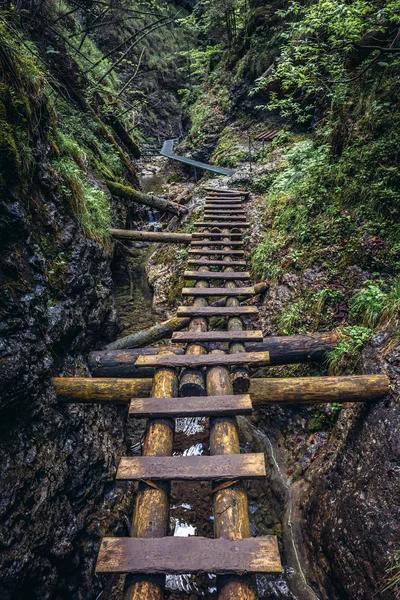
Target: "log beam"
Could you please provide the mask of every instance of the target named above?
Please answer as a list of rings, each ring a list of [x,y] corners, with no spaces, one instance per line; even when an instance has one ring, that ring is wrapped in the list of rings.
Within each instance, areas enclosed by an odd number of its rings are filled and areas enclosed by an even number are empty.
[[[109,230],[110,235],[118,239],[125,239],[139,241],[159,243],[174,243],[187,244],[192,241],[192,235],[188,234],[155,232],[148,232],[131,230],[113,229]]]
[[[162,212],[167,212],[178,215],[180,217],[188,213],[188,209],[165,199],[154,196],[151,196],[127,186],[109,180],[105,181],[110,191],[113,195],[128,199],[134,202],[148,206]]]

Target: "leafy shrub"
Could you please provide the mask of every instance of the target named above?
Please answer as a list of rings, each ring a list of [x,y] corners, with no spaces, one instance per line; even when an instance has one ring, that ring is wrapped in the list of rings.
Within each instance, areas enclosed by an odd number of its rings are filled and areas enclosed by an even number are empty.
[[[368,328],[359,326],[347,327],[339,328],[338,331],[340,338],[340,342],[329,354],[328,358],[329,370],[331,374],[352,374],[360,358],[362,350],[372,335],[372,330]]]
[[[365,282],[366,287],[362,290],[356,293],[349,301],[349,314],[353,322],[358,320],[368,327],[373,327],[377,325],[385,305],[387,298],[387,296],[376,283],[370,281]]]

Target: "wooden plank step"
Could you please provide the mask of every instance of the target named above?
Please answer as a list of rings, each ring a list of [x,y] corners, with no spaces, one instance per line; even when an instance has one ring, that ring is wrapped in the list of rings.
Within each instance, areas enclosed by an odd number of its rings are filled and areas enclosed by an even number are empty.
[[[237,212],[245,212],[245,210],[239,206],[234,204],[216,204],[212,203],[210,204],[206,203],[204,207],[205,210],[210,211],[228,211],[226,210]]]
[[[214,197],[216,198],[207,198],[205,202],[205,204],[213,205],[220,204],[224,206],[227,205],[231,205],[240,207],[243,206],[242,200],[241,199],[229,198],[220,198]]]
[[[214,246],[234,246],[239,247],[244,245],[243,241],[233,240],[200,240],[198,241],[192,241],[190,245],[192,246],[190,247],[197,246],[201,247]]]
[[[135,366],[161,368],[176,368],[181,367],[192,368],[222,366],[253,365],[268,365],[270,361],[269,352],[252,352],[233,354],[215,354],[193,355],[189,354],[183,355],[147,355],[139,356],[135,362]]]
[[[207,249],[202,250],[201,248],[197,248],[193,249],[188,249],[188,254],[199,254],[207,256],[208,255],[219,255],[223,256],[240,255],[244,255],[244,250],[206,250]]]
[[[250,273],[245,271],[241,272],[221,272],[211,271],[207,272],[203,271],[184,271],[184,277],[188,279],[203,280],[213,279],[226,280],[245,280],[250,278]]]
[[[202,239],[207,238],[215,238],[228,237],[232,238],[235,237],[235,238],[239,237],[239,238],[243,236],[243,232],[223,232],[219,231],[221,232],[195,232],[191,234],[192,238],[198,238]]]
[[[218,331],[196,332],[174,332],[172,336],[172,342],[181,343],[196,343],[219,342],[225,342],[229,343],[238,342],[263,342],[263,331],[255,330],[244,331]]]
[[[217,296],[238,296],[255,295],[255,291],[254,287],[229,288],[219,287],[211,287],[209,288],[183,288],[182,293],[183,296],[198,296],[202,297]]]
[[[246,216],[240,216],[224,215],[220,215],[219,214],[218,219],[222,219],[223,221],[228,220],[233,220],[233,218],[238,221],[244,221],[246,220]],[[203,218],[206,220],[211,219],[209,220],[215,219],[216,215],[215,215],[204,213]]]
[[[195,536],[187,537],[175,537],[171,536],[160,538],[137,538],[133,537],[109,538],[103,538],[99,552],[96,568],[96,573],[122,573],[165,574],[192,574],[213,573],[217,574],[252,573],[281,573],[282,570],[276,536],[251,537],[233,541],[223,538],[212,539]]]
[[[252,410],[252,404],[250,394],[243,394],[241,395],[211,396],[168,398],[133,398],[130,403],[129,410],[129,415],[138,418],[174,418],[185,417],[230,416],[251,414]]]
[[[187,261],[187,265],[194,266],[229,266],[237,268],[238,267],[246,267],[247,263],[245,260],[228,261],[213,259],[190,259]]]
[[[260,310],[255,306],[236,306],[214,307],[210,306],[208,307],[180,306],[177,311],[177,317],[196,317],[194,316],[211,317],[240,316],[253,315],[258,314]]]
[[[191,480],[208,480],[262,478],[266,476],[264,453],[256,454],[240,454],[205,456],[158,456],[122,457],[120,461],[116,476],[116,480]]]
[[[236,221],[228,222],[224,222],[222,225],[221,222],[216,221],[218,222],[195,222],[194,225],[196,227],[206,227],[233,228],[239,228],[250,227],[250,224],[246,222],[240,222]]]
[[[218,215],[224,216],[235,217],[233,218],[239,217],[241,218],[246,216],[246,212],[244,211],[235,211],[231,209],[219,209],[215,210],[209,209],[204,210],[204,215],[215,216],[220,216]]]

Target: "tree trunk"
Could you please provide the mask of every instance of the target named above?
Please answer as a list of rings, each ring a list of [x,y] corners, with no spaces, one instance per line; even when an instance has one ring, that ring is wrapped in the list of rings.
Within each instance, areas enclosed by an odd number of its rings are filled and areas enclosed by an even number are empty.
[[[182,243],[187,244],[191,242],[192,238],[191,234],[168,233],[136,231],[132,230],[110,229],[109,232],[113,237],[141,241],[161,243]]]
[[[151,196],[127,186],[107,180],[106,183],[111,193],[114,195],[129,199],[134,202],[154,208],[162,212],[169,212],[177,215],[182,216],[188,213],[188,209],[180,206],[162,198]]]

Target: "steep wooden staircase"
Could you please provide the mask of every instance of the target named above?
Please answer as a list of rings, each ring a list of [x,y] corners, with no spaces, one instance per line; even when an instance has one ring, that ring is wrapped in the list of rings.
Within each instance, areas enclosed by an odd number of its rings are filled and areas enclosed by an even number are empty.
[[[72,401],[129,402],[129,417],[148,419],[142,457],[122,457],[116,479],[138,481],[138,488],[130,538],[105,538],[100,545],[96,573],[127,573],[124,599],[161,600],[164,594],[165,574],[217,573],[218,599],[254,600],[258,597],[254,575],[258,573],[281,573],[281,564],[276,536],[251,538],[247,494],[241,480],[266,477],[264,454],[241,454],[236,416],[250,414],[254,403],[262,404],[249,375],[249,367],[270,365],[269,351],[248,351],[247,344],[263,342],[262,331],[245,329],[244,317],[257,317],[258,309],[254,306],[244,306],[240,303],[254,292],[245,263],[242,236],[249,226],[244,208],[246,193],[238,190],[210,190],[205,203],[204,220],[196,224],[198,229],[192,236],[187,270],[184,275],[191,286],[183,289],[182,296],[192,301],[178,308],[177,316],[190,318],[189,329],[172,334],[172,344],[185,344],[184,353],[176,353],[169,348],[156,354],[144,352],[130,359],[136,368],[153,369],[151,397],[148,386],[133,379],[76,380],[71,385],[60,379],[55,380],[57,394]],[[168,537],[170,481],[212,480],[212,501],[215,529],[215,539]],[[179,417],[209,417],[210,456],[173,456],[174,420]],[[379,375],[351,383],[358,388],[353,399],[366,400],[369,385],[372,397],[379,397],[387,391],[387,381]],[[296,403],[302,396],[292,392],[296,385],[277,382],[274,394],[284,402],[286,393]],[[226,330],[209,331],[210,317],[225,317]],[[209,299],[226,297],[225,306],[209,306]]]

